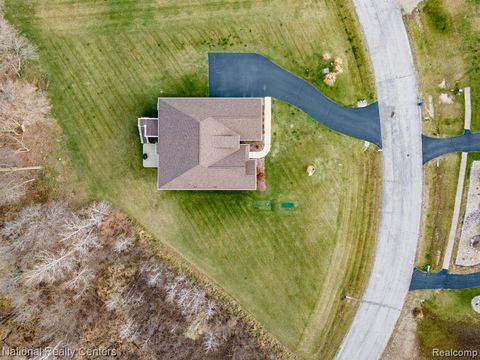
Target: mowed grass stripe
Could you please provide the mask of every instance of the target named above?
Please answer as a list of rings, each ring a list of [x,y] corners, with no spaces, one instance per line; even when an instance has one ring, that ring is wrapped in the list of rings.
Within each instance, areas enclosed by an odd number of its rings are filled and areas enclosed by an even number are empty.
[[[337,289],[335,296],[331,296],[330,300],[327,305],[324,305],[322,311],[327,319],[325,326],[329,328],[331,332],[325,333],[316,338],[309,336],[303,345],[305,349],[314,348],[317,353],[323,352],[328,359],[335,355],[336,350],[328,347],[329,340],[332,336],[335,337],[335,333],[346,331],[349,325],[341,320],[354,312],[358,305],[358,302],[344,302],[341,297],[346,294],[354,298],[360,298],[363,287],[358,281],[358,274],[365,274],[365,271],[354,270],[355,268],[368,266],[365,259],[372,255],[372,249],[365,249],[366,237],[359,234],[372,226],[376,223],[367,221],[360,227],[355,227],[356,231],[352,235],[352,239],[344,243],[345,247],[342,249],[338,248],[340,257],[334,256],[340,265],[346,269],[345,273],[343,277],[338,272],[336,278],[332,279],[332,282],[338,281],[342,284]],[[369,189],[369,181],[352,191],[351,198],[352,205],[349,218],[351,220],[356,218],[369,207],[362,206],[362,204],[357,201],[359,193]],[[378,193],[371,197],[373,203],[378,203],[379,198]],[[359,165],[366,171],[371,172],[371,169],[366,169],[361,162]],[[346,274],[355,274],[353,279]],[[353,225],[344,223],[344,227]],[[359,239],[359,242],[355,242],[354,239]],[[314,330],[312,327],[310,335]],[[376,177],[370,178],[376,180]],[[339,304],[343,301],[343,305]]]
[[[112,107],[112,101],[109,95],[114,95],[115,89],[118,89],[118,84],[114,83],[110,77],[106,75],[108,67],[94,52],[93,56],[89,56],[88,65],[83,75],[84,79],[83,81],[89,84],[94,89],[90,94],[84,94],[84,99],[92,109],[102,109],[102,113],[96,113],[94,118],[87,119],[91,128],[94,132],[97,141],[101,142],[105,135],[112,136],[115,123],[106,121],[101,121],[104,119],[115,118],[115,113]],[[76,43],[74,46],[72,43],[72,56],[76,57],[80,54],[88,53],[92,53],[92,44],[82,45]],[[85,74],[90,74],[94,71],[99,71],[100,75],[96,77],[85,77]],[[112,89],[110,92],[105,89]]]
[[[70,69],[67,64],[75,63],[79,65],[77,58],[78,58],[78,54],[72,46],[71,42],[68,42],[61,38],[59,47],[52,47],[55,51],[54,57],[60,61],[61,61],[61,70],[67,74],[67,79],[71,80],[72,84],[77,84],[75,88],[71,89],[70,91],[66,91],[65,96],[72,105],[78,115],[81,122],[79,125],[90,130],[90,136],[81,140],[91,141],[91,135],[97,133],[93,122],[89,118],[85,109],[91,108],[93,109],[97,108],[94,103],[93,96],[87,89],[84,77],[87,71],[81,72],[74,72],[71,66]],[[61,48],[66,48],[69,50],[61,54],[59,50]],[[75,96],[71,96],[74,90],[75,92]],[[90,147],[93,144],[89,143]]]

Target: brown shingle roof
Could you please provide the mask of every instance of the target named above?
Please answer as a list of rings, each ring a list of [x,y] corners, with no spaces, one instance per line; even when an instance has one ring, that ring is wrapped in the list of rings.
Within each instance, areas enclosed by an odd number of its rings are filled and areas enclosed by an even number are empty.
[[[241,190],[256,189],[256,160],[248,160],[249,145],[240,143],[240,141],[262,141],[262,98],[159,98],[158,105],[158,138],[157,151],[159,158],[157,184],[158,189],[224,189]]]
[[[161,115],[163,103],[175,108],[199,122],[203,121],[208,118],[212,118],[230,129],[240,135],[242,141],[262,141],[262,124],[261,119],[263,102],[263,98],[158,98],[158,104],[159,116]]]
[[[199,164],[199,132],[200,124],[189,116],[176,108],[164,102],[159,109],[158,131],[159,137],[157,147],[157,153],[159,154],[158,173],[157,180],[159,188],[168,183]]]

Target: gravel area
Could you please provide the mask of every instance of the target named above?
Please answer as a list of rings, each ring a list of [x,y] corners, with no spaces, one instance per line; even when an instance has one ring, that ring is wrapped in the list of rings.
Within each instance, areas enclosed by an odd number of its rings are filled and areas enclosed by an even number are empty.
[[[471,169],[466,209],[462,227],[459,245],[455,263],[460,266],[472,266],[480,264],[480,243],[472,245],[471,241],[475,236],[480,235],[480,161],[473,161]]]

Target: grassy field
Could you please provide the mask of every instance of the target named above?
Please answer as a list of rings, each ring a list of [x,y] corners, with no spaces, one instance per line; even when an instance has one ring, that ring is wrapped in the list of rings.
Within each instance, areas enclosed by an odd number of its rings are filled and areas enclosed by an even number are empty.
[[[472,92],[472,130],[480,131],[480,65],[479,61],[480,35],[480,26],[478,19],[480,12],[480,4],[474,0],[426,0],[420,7],[420,11],[406,18],[407,27],[413,47],[416,64],[419,74],[423,99],[425,104],[423,113],[424,117],[423,128],[425,134],[442,136],[460,134],[463,129],[463,95],[457,90],[470,85]],[[440,104],[439,97],[442,92],[451,95],[453,99],[453,104]],[[432,95],[433,115],[428,112],[429,104],[428,97]],[[445,79],[445,89],[439,86]]]
[[[273,335],[292,350],[306,357],[331,358],[343,337],[357,305],[341,300],[344,294],[359,298],[368,275],[376,236],[380,185],[380,156],[373,147],[364,152],[363,143],[329,131],[293,107],[275,101],[273,108],[273,149],[266,161],[267,192],[155,192],[156,170],[142,168],[136,118],[141,115],[155,115],[156,96],[204,96],[208,94],[207,51],[258,51],[281,65],[310,80],[329,96],[345,104],[374,97],[372,79],[348,3],[333,1],[224,1],[220,2],[194,1],[139,1],[7,0],[6,7],[8,19],[38,45],[41,57],[40,64],[26,72],[25,76],[37,76],[44,71],[48,77],[48,93],[53,105],[54,115],[62,127],[71,162],[91,198],[108,200],[134,218],[162,244],[166,244],[186,258],[192,267],[206,275],[250,313]],[[344,72],[332,89],[325,86],[319,73],[324,50],[344,59]],[[254,210],[255,202],[265,200],[273,201],[272,211]],[[281,210],[278,205],[283,199],[297,204],[295,210]],[[306,176],[306,166],[314,163],[318,169],[314,177]]]
[[[480,295],[480,288],[461,290],[451,291],[431,291],[427,293],[427,299],[421,306],[421,316],[416,317],[420,319],[418,328],[420,343],[420,349],[424,357],[428,359],[433,358],[432,353],[432,348],[447,349],[478,350],[478,339],[480,335],[480,314],[474,312],[471,306],[471,301],[473,297]]]
[[[451,136],[463,133],[464,117],[464,96],[459,90],[470,85],[472,93],[472,131],[480,131],[480,67],[478,59],[480,44],[480,26],[478,19],[480,4],[473,0],[427,0],[420,5],[420,10],[405,18],[412,45],[419,76],[424,103],[423,114],[423,134],[438,136]],[[460,159],[460,155],[446,155],[425,165],[425,188],[423,222],[423,240],[417,253],[417,266],[423,267],[428,264],[434,269],[439,269],[448,238],[453,211]],[[447,94],[453,99],[453,104],[441,104],[439,98],[442,93]],[[445,89],[439,86],[445,79]]]

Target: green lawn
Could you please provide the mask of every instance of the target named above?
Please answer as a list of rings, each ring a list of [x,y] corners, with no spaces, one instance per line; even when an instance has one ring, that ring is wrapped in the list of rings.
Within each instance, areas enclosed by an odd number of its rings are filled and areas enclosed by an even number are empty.
[[[156,192],[155,187],[156,170],[142,168],[136,118],[141,115],[155,115],[156,96],[207,96],[207,51],[245,51],[260,52],[281,65],[310,80],[329,96],[347,105],[373,97],[371,73],[359,40],[349,3],[333,1],[244,1],[238,2],[174,1],[135,1],[7,0],[6,7],[8,18],[39,46],[41,58],[38,68],[26,72],[25,77],[43,71],[48,75],[48,93],[53,105],[54,115],[61,125],[72,162],[91,198],[108,200],[134,218],[161,243],[170,246],[187,259],[193,268],[205,274],[259,321],[270,333],[291,349],[307,357],[331,358],[349,326],[356,304],[342,302],[342,294],[359,297],[367,279],[376,237],[380,184],[380,155],[373,146],[364,153],[363,143],[327,130],[295,108],[277,101],[273,105],[273,148],[266,161],[267,192]],[[344,59],[344,71],[333,88],[326,88],[319,74],[324,50]],[[272,200],[272,211],[254,209],[255,201]],[[297,208],[290,210],[279,208],[280,201],[293,201]],[[313,177],[306,176],[306,166],[314,163],[318,170]]]
[[[421,315],[418,330],[420,343],[420,347],[422,354],[427,359],[433,358],[432,353],[433,348],[445,349],[468,350],[478,350],[478,338],[480,335],[480,314],[474,312],[471,306],[471,301],[473,297],[480,295],[480,288],[473,288],[475,289],[431,291],[427,292],[427,299],[421,306]]]

